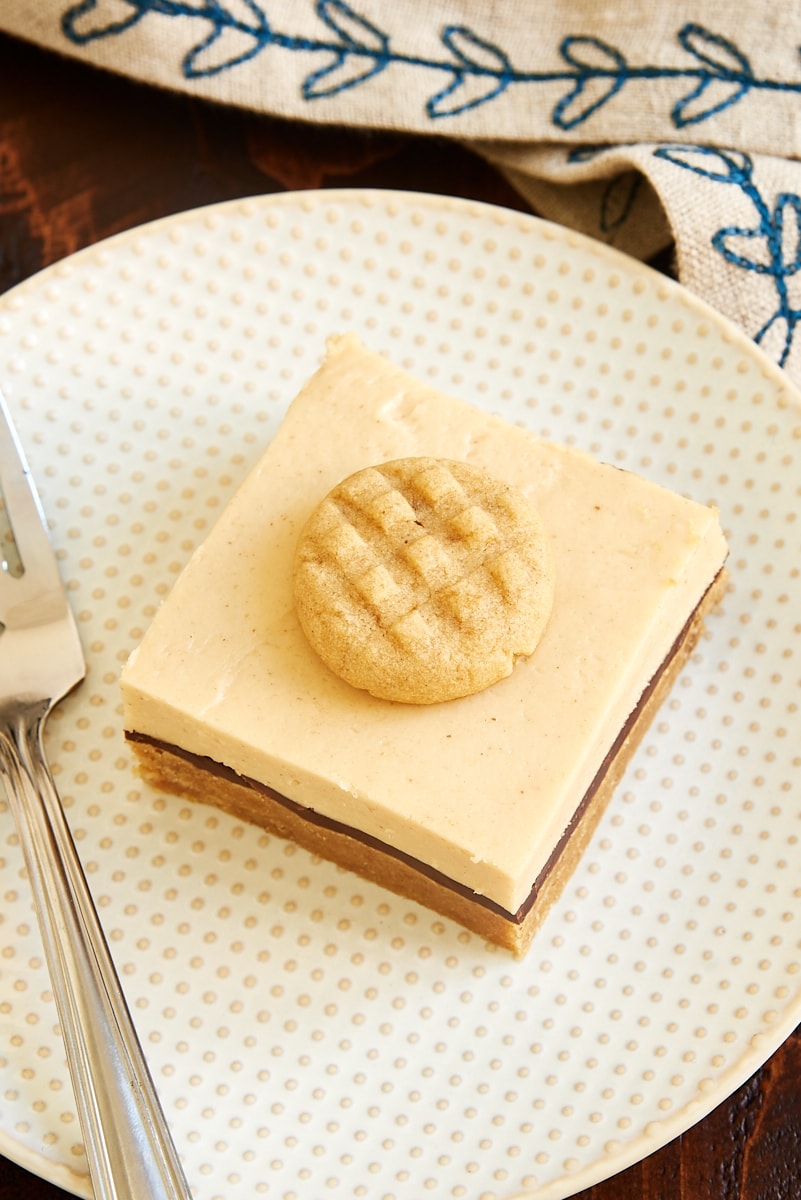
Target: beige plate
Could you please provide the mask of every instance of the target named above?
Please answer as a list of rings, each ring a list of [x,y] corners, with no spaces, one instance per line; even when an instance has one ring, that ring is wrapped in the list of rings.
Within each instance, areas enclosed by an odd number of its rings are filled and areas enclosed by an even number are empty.
[[[41,490],[86,647],[89,679],[51,721],[49,751],[132,1008],[197,1199],[354,1197],[417,1200],[429,1193],[455,1198],[564,1197],[647,1155],[709,1111],[755,1069],[800,1021],[801,603],[801,405],[791,385],[744,337],[680,288],[604,247],[521,215],[449,198],[346,191],[270,196],[189,213],[113,238],[42,273],[0,298],[0,374]],[[426,912],[232,820],[147,791],[134,779],[121,731],[117,674],[176,575],[279,422],[288,400],[319,360],[327,334],[349,330],[443,389],[719,506],[730,538],[733,592],[632,765],[579,870],[522,963]],[[83,1196],[89,1187],[55,1017],[10,814],[0,815],[0,1152]]]

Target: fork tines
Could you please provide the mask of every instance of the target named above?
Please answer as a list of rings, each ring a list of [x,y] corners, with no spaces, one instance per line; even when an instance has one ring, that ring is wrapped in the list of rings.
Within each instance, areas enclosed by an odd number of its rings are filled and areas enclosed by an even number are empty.
[[[0,392],[0,487],[3,505],[2,554],[2,572],[0,576],[0,599],[5,610],[6,581],[13,582],[13,601],[15,606],[30,603],[44,591],[61,590],[60,575],[48,535],[45,516],[23,451],[4,398]],[[6,611],[0,614],[6,620]]]

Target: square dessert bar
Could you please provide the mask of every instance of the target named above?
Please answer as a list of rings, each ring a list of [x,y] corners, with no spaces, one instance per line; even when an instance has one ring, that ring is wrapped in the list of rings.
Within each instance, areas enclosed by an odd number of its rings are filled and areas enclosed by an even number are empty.
[[[571,873],[644,730],[698,641],[704,616],[722,596],[727,548],[716,511],[578,450],[551,443],[418,381],[348,335],[330,341],[327,357],[291,405],[279,431],[186,567],[123,671],[124,725],[142,776],[156,787],[222,808],[459,922],[486,939],[522,954]],[[293,606],[293,561],[298,537],[312,510],[341,479],[367,466],[416,455],[471,462],[526,493],[542,517],[552,553],[555,582],[552,612],[539,645],[506,678],[473,695],[428,706],[379,700],[345,682],[323,664],[305,638]]]

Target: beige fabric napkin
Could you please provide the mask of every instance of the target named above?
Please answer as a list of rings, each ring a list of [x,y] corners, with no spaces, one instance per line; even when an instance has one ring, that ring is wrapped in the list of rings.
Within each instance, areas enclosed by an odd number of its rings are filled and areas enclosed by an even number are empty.
[[[801,6],[767,0],[563,0],[559,3],[516,0],[157,0],[2,0],[0,29],[86,61],[157,85],[272,114],[326,123],[409,130],[458,138],[499,166],[537,211],[645,259],[673,242],[679,280],[737,323],[801,384],[801,341],[795,336],[801,313],[801,162]]]

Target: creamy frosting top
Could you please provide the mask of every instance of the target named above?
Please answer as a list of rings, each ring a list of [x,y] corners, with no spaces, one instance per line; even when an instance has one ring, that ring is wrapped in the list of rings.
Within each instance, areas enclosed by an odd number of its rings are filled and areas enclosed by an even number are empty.
[[[331,340],[326,360],[293,402],[278,433],[178,580],[122,674],[125,727],[221,762],[309,807],[396,847],[515,912],[526,897],[625,721],[727,555],[717,512],[573,448],[555,445],[414,379],[349,336]],[[535,653],[505,679],[477,695],[432,706],[399,705],[360,693],[328,670],[310,647],[297,622],[292,599],[292,565],[298,534],[315,505],[339,480],[368,464],[419,455],[471,461],[526,492],[538,508],[551,540],[556,582],[551,618]]]

